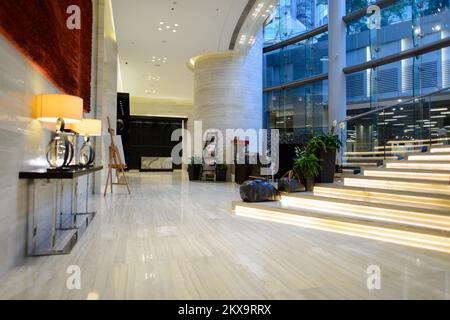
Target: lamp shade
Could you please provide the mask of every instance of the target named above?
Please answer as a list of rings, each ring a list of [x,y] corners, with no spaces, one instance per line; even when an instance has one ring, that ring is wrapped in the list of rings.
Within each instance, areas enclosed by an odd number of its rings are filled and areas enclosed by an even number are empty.
[[[101,120],[93,119],[83,119],[81,122],[77,123],[71,124],[71,129],[81,135],[86,136],[101,136],[102,132],[102,124]]]
[[[60,94],[43,94],[35,97],[33,104],[33,117],[38,120],[44,122],[56,123],[58,118],[62,118],[67,124],[81,122],[83,115],[83,99],[75,96]]]

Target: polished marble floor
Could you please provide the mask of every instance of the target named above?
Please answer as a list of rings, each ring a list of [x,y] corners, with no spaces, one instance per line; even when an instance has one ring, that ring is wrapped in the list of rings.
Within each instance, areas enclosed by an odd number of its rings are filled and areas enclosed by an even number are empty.
[[[0,299],[450,299],[450,255],[402,246],[278,224],[236,217],[231,214],[231,201],[239,199],[238,187],[233,184],[189,183],[185,175],[179,172],[172,174],[131,174],[130,178],[133,192],[129,197],[123,189],[113,196],[95,196],[94,204],[100,212],[71,255],[28,259],[27,264],[10,272],[0,280]],[[71,266],[79,266],[81,273],[81,289],[72,291],[67,288],[67,269]],[[367,271],[370,266],[379,266],[381,273],[381,289],[370,291],[367,286],[368,276]]]

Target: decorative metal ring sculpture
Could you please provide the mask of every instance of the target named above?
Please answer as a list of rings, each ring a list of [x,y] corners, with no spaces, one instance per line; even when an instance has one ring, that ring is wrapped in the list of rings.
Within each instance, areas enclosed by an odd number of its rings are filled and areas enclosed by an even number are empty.
[[[93,165],[95,158],[95,152],[93,147],[91,144],[90,139],[91,138],[87,137],[85,138],[85,142],[83,145],[80,150],[79,158],[79,162],[80,166],[87,167],[89,167]]]
[[[48,145],[46,149],[46,157],[48,162],[52,168],[60,169],[68,166],[72,162],[74,155],[74,148],[72,143],[68,140],[67,136],[64,132],[65,123],[63,119],[57,119],[56,129],[56,133],[53,139]]]

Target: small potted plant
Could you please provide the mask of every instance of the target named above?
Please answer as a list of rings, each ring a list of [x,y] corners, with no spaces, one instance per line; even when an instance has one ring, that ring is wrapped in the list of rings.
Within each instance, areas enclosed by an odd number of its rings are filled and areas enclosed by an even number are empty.
[[[319,175],[320,171],[320,166],[318,157],[314,154],[308,151],[303,151],[297,147],[296,152],[297,157],[294,162],[294,170],[303,178],[306,189],[306,191],[311,192],[314,190],[315,178]]]
[[[222,182],[226,182],[227,180],[227,176],[228,166],[225,164],[217,164],[215,169],[216,171],[216,181]]]
[[[201,179],[201,173],[203,165],[202,166],[202,161],[200,158],[196,157],[191,157],[191,162],[188,166],[188,170],[189,178],[190,181],[196,181]]]
[[[316,136],[310,140],[307,146],[307,151],[315,155],[319,158],[321,163],[321,167],[318,179],[320,183],[333,183],[336,169],[336,155],[337,151],[340,151],[343,145],[338,136],[334,134],[334,129],[331,129],[328,133]]]

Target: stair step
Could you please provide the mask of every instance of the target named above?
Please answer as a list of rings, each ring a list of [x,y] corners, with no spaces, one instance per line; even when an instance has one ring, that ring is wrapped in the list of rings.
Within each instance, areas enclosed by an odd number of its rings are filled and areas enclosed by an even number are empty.
[[[353,200],[374,202],[375,203],[382,203],[406,206],[446,210],[450,210],[450,198],[445,195],[431,194],[407,191],[389,190],[353,187],[337,185],[317,185],[314,189],[314,194],[318,196],[323,196],[333,198],[339,198]]]
[[[415,144],[422,144],[426,146],[431,144],[430,143],[434,144],[435,143],[440,143],[450,141],[450,138],[435,138],[433,139],[425,139],[415,140],[411,140],[395,141],[397,140],[388,141],[387,144],[390,145],[406,144],[410,145]]]
[[[392,145],[388,146],[379,146],[373,148],[376,150],[420,150],[424,147],[421,145]],[[434,143],[436,144],[432,144],[431,147],[437,147],[445,145],[442,143]],[[429,145],[426,145],[426,147],[429,147]]]
[[[385,155],[394,156],[397,154],[407,154],[414,153],[414,152],[406,150],[399,150],[397,151],[378,151],[358,152],[346,152],[344,155],[348,157],[359,156],[383,156]]]
[[[359,157],[345,157],[344,159],[348,161],[346,162],[353,161],[375,161],[392,160],[398,160],[398,157],[396,156],[386,156],[388,157],[380,156],[373,156],[361,157],[357,156]]]
[[[239,202],[233,203],[234,212],[238,216],[298,226],[301,227],[359,237],[403,245],[450,253],[450,238],[447,232],[438,232],[425,228],[413,228],[401,224],[389,222],[388,223],[372,219],[363,219],[359,217],[344,216],[315,211],[305,210],[300,211],[281,207],[278,203],[264,204],[259,204]]]
[[[386,162],[386,168],[391,169],[416,169],[425,170],[446,171],[450,171],[450,161],[414,161],[408,160],[406,161],[390,161]]]
[[[423,228],[441,232],[446,231],[450,237],[450,210],[446,209],[432,209],[414,208],[397,205],[391,205],[350,200],[310,195],[306,194],[291,194],[282,196],[282,204],[288,208],[292,208],[306,210],[324,212],[328,214],[333,214],[341,216],[392,223],[415,227]]]
[[[427,154],[414,155],[408,156],[408,160],[415,161],[450,161],[450,153],[443,153],[435,154],[425,153]]]
[[[450,153],[450,146],[446,145],[439,147],[434,147],[431,149],[431,153],[435,154],[438,153]]]
[[[421,179],[386,178],[380,177],[371,177],[364,176],[360,177],[348,177],[344,179],[344,185],[347,186],[371,188],[393,190],[411,191],[416,192],[450,195],[450,186],[448,182],[438,181],[433,181]]]
[[[353,168],[370,167],[377,167],[377,163],[360,163],[354,162],[356,163],[345,163],[341,166],[344,168]]]
[[[411,169],[399,169],[377,168],[364,170],[364,176],[371,177],[401,178],[408,179],[421,179],[437,181],[445,181],[450,182],[450,171],[443,171],[437,172],[433,170]]]

